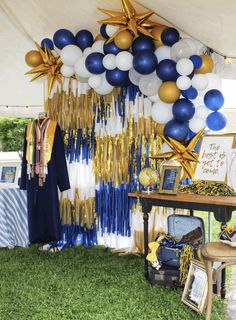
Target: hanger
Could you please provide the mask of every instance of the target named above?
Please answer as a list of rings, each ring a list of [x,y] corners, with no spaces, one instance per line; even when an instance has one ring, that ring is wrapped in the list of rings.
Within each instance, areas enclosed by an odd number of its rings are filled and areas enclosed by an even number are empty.
[[[41,124],[44,120],[45,119],[47,118],[47,112],[39,112],[38,117],[39,124],[40,122]]]

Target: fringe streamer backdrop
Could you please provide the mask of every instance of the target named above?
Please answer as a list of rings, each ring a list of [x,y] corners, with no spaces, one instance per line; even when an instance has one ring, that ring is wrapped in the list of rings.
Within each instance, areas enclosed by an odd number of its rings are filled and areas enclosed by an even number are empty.
[[[142,251],[142,245],[134,246],[134,241],[140,242],[141,234],[131,226],[130,208],[136,204],[128,200],[128,193],[142,188],[138,181],[138,176],[142,168],[151,166],[155,168],[157,164],[156,159],[149,159],[150,154],[158,154],[162,143],[159,133],[161,126],[151,119],[151,102],[141,94],[136,86],[131,85],[126,88],[116,89],[110,94],[101,97],[86,85],[75,80],[65,78],[62,87],[56,86],[45,103],[45,108],[52,119],[57,120],[65,134],[64,139],[66,147],[66,153],[71,184],[71,189],[61,194],[60,206],[64,233],[64,241],[68,244],[77,244],[80,238],[83,244],[90,245],[98,243],[113,247],[130,247],[133,252]],[[160,214],[164,220],[163,212],[161,208]],[[152,232],[152,238],[155,237],[156,232]],[[161,225],[160,219],[155,219]],[[96,233],[98,228],[98,240]],[[86,235],[89,231],[88,240]],[[150,222],[150,227],[154,228]]]

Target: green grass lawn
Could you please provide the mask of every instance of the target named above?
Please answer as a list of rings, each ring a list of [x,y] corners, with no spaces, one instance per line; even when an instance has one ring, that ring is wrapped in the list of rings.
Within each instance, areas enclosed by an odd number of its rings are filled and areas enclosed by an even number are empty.
[[[218,237],[220,230],[220,222],[219,222],[214,219],[214,215],[212,215],[212,241],[218,241]],[[195,211],[194,214],[196,216],[197,216],[201,217],[204,221],[206,236],[206,241],[208,241],[208,213],[206,212]],[[228,225],[236,225],[236,212],[232,214],[232,217]]]
[[[204,315],[196,314],[187,306],[181,303],[182,290],[152,286],[146,281],[143,275],[143,258],[132,256],[121,257],[99,246],[90,248],[78,247],[55,253],[39,251],[37,246],[32,246],[28,249],[16,248],[12,250],[0,249],[0,320],[7,320],[107,320],[144,320],[148,319],[179,320],[190,320],[204,319]],[[212,320],[221,320],[225,319],[221,312],[225,307],[225,302],[215,297],[213,307]]]

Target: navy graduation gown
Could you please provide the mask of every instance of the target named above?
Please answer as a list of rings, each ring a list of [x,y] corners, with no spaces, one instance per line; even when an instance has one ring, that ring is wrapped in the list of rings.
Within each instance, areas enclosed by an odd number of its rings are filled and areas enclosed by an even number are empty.
[[[27,142],[25,136],[24,145],[21,177],[20,188],[27,191],[28,213],[29,237],[30,243],[48,243],[46,242],[61,240],[61,229],[58,194],[58,186],[61,192],[70,188],[69,180],[66,162],[64,146],[60,128],[57,123],[51,156],[51,159],[48,163],[48,173],[43,186],[39,186],[38,175],[36,175],[32,178],[28,180],[27,169],[26,150]]]

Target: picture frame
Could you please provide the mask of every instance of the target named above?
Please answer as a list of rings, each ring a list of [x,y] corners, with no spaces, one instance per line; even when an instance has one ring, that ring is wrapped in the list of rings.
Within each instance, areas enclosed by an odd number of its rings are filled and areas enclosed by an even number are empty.
[[[206,134],[202,136],[201,142],[198,153],[198,161],[195,167],[195,169],[193,181],[197,181],[202,180],[206,181],[213,182],[227,183],[227,154],[231,149],[236,147],[236,133],[228,133],[226,134]]]
[[[170,194],[177,194],[178,190],[178,185],[180,180],[181,168],[180,166],[163,165],[161,172],[160,180],[159,193]]]
[[[188,274],[183,293],[181,301],[192,309],[197,312],[202,313],[204,309],[206,304],[207,292],[207,274],[203,263],[197,260],[192,260],[190,264],[190,266]]]
[[[0,188],[14,188],[18,187],[18,181],[20,174],[20,161],[12,162],[4,162],[0,161]]]

